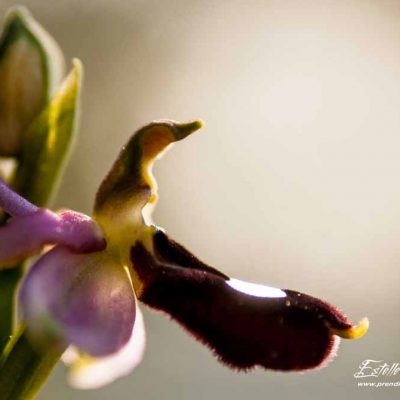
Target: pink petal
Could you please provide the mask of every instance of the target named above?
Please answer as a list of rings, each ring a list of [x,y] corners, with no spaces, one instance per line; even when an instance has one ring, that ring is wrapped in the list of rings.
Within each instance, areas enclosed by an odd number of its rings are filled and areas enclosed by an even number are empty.
[[[105,247],[105,241],[101,231],[96,222],[89,217],[83,214],[71,211],[63,211],[58,215],[46,209],[39,209],[32,214],[11,218],[4,226],[0,227],[0,267],[4,266],[11,265],[33,254],[40,252],[43,246],[47,244],[63,244],[69,247],[74,251],[80,253],[100,250]]]
[[[145,348],[145,331],[142,314],[138,306],[136,309],[136,317],[131,336],[127,344],[114,354],[104,357],[91,357],[85,354],[80,353],[76,348],[70,347],[63,355],[62,360],[69,366],[68,377],[68,381],[71,386],[80,389],[94,389],[108,384],[121,377],[128,375],[142,360]]]
[[[74,254],[67,247],[57,246],[38,260],[36,264],[32,267],[24,280],[20,293],[20,300],[22,316],[31,337],[39,346],[44,342],[47,346],[52,340],[55,344],[66,345],[74,345],[82,351],[94,356],[104,356],[114,353],[124,346],[130,338],[135,319],[135,299],[132,286],[128,275],[124,268],[106,251],[87,254]]]

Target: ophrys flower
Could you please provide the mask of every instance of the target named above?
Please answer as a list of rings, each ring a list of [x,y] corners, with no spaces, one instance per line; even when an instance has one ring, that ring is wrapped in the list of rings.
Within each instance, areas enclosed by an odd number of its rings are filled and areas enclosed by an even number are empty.
[[[151,212],[157,199],[156,185],[151,170],[154,160],[171,144],[184,138],[202,126],[198,121],[182,124],[169,121],[158,121],[140,129],[123,148],[112,169],[102,183],[97,194],[92,219],[71,211],[56,214],[36,208],[22,199],[8,201],[8,212],[15,216],[0,232],[6,246],[0,248],[0,260],[20,258],[36,252],[44,243],[57,245],[37,260],[24,280],[20,294],[21,313],[31,338],[38,346],[71,346],[66,357],[71,364],[71,381],[81,387],[92,387],[100,385],[128,372],[140,361],[144,346],[144,330],[136,302],[136,298],[151,307],[166,312],[199,340],[210,347],[220,360],[235,369],[247,369],[257,366],[278,370],[306,370],[325,365],[335,353],[339,338],[358,338],[366,332],[369,321],[365,319],[354,327],[342,312],[324,301],[295,291],[278,289],[234,279],[200,261],[182,246],[168,237],[164,231],[151,222]],[[2,206],[15,194],[3,185]],[[34,235],[25,235],[23,241],[17,239],[22,232],[32,231]]]

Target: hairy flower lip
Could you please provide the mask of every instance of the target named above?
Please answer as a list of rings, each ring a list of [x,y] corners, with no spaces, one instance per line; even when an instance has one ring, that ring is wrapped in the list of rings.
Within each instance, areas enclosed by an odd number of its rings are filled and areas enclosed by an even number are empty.
[[[232,279],[226,275],[212,267],[211,267],[199,260],[184,247],[172,239],[167,236],[163,230],[157,229],[153,237],[155,255],[162,261],[168,262],[172,260],[175,266],[183,266],[186,268],[193,268],[211,273],[228,280]],[[332,333],[342,338],[349,339],[358,339],[365,335],[369,327],[369,321],[366,317],[359,321],[357,325],[352,325],[344,315],[341,320],[327,321],[327,323]],[[295,300],[300,296],[311,298],[310,296],[290,290],[284,288],[283,292],[292,293]]]
[[[167,236],[163,230],[157,228],[153,236],[154,250],[158,258],[162,261],[168,262],[172,260],[175,266],[182,266],[185,268],[192,268],[211,273],[226,280],[230,279],[227,275],[216,269],[205,264],[191,253],[183,246]]]
[[[304,371],[325,366],[334,357],[339,340],[338,336],[350,338],[360,337],[366,330],[360,330],[359,325],[353,327],[345,314],[330,304],[317,298],[291,290],[265,288],[261,295],[229,284],[230,280],[226,275],[200,261],[182,246],[167,237],[160,229],[153,234],[153,254],[141,242],[136,242],[131,249],[132,268],[141,283],[136,290],[138,299],[153,308],[165,312],[199,340],[211,348],[221,361],[234,369],[245,370],[258,366],[265,368],[286,371]],[[250,289],[259,285],[250,284]],[[278,290],[282,295],[277,296]]]

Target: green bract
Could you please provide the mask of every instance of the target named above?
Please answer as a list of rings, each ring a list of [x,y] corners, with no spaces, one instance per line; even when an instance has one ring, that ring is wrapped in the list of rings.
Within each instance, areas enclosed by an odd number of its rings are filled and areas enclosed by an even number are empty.
[[[2,35],[0,41],[0,156],[15,156],[20,154],[25,133],[28,126],[38,113],[44,108],[62,79],[64,68],[64,63],[62,54],[56,43],[30,15],[24,8],[17,7],[11,10],[6,18]]]
[[[82,66],[79,60],[74,60],[73,68],[60,87],[48,105],[31,125],[27,131],[20,159],[20,163],[16,176],[15,187],[18,192],[39,206],[45,206],[50,199],[56,188],[59,178],[68,156],[76,131],[82,75]]]

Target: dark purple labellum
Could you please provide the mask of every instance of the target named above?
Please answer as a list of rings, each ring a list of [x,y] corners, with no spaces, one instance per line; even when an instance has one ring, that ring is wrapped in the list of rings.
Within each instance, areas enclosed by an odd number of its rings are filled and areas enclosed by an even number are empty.
[[[345,332],[352,328],[351,322],[340,311],[327,303],[313,297],[289,290],[272,289],[272,296],[251,294],[236,288],[234,283],[242,281],[231,280],[225,275],[201,262],[183,247],[170,239],[159,230],[154,237],[155,257],[139,242],[130,250],[134,270],[142,282],[141,292],[137,293],[140,300],[151,307],[166,312],[199,340],[210,347],[221,361],[233,368],[248,369],[257,366],[278,370],[305,370],[321,366],[334,355],[336,338],[333,332]]]

